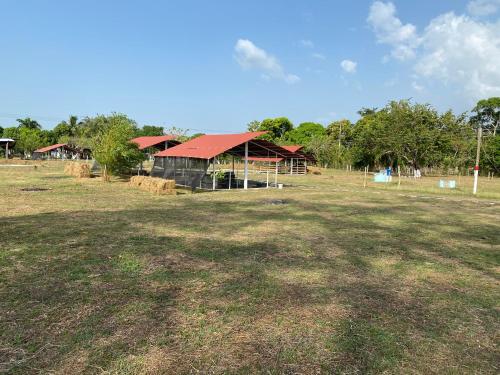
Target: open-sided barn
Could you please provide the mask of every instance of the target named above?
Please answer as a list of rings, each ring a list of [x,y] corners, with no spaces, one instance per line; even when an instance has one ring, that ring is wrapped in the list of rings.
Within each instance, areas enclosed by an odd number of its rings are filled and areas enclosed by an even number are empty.
[[[253,182],[248,180],[248,162],[250,157],[285,158],[300,158],[300,156],[266,140],[257,138],[266,132],[249,132],[236,134],[204,135],[174,147],[155,154],[155,160],[151,175],[175,180],[178,185],[188,186],[192,188],[232,188],[238,186],[234,173],[234,158],[242,159],[244,166],[244,175],[242,183],[244,189],[255,186]],[[232,169],[224,174],[223,178],[216,178],[216,170],[217,158],[223,155],[230,155],[232,159]],[[212,166],[211,181],[206,178],[210,163]],[[277,183],[277,169],[276,171],[275,183]]]

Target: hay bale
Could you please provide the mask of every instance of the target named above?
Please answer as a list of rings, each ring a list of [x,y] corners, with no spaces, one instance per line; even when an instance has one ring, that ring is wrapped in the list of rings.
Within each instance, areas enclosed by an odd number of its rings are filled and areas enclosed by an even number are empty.
[[[133,187],[137,187],[142,190],[150,192],[161,195],[170,194],[176,194],[175,187],[175,180],[167,180],[160,178],[144,176],[134,176],[129,180],[129,185]]]
[[[66,163],[64,169],[64,173],[68,175],[73,175],[73,164],[75,163],[69,162],[71,163]]]
[[[139,187],[144,181],[144,177],[146,176],[134,176],[130,178],[129,184],[130,186]]]
[[[74,170],[73,168],[74,174],[74,176],[78,178],[90,178],[91,176],[90,166],[88,164],[84,163],[75,163]]]
[[[81,178],[90,178],[91,176],[90,166],[89,165],[85,163],[70,162],[65,165],[64,169],[64,173],[74,177]]]
[[[317,167],[308,166],[307,168],[307,172],[308,174],[321,175],[322,173],[321,174],[321,169]]]

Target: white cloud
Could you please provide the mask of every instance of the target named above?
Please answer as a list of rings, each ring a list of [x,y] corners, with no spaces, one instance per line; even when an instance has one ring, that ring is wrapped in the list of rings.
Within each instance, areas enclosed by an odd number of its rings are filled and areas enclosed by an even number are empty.
[[[464,15],[457,15],[452,12],[441,15],[432,20],[420,35],[412,24],[404,24],[395,16],[396,10],[393,4],[377,1],[371,6],[368,21],[373,27],[378,42],[386,44],[392,47],[392,56],[404,60],[412,56],[415,60],[413,68],[416,75],[413,79],[412,87],[418,91],[423,87],[419,82],[426,79],[430,84],[437,82],[449,87],[458,92],[470,102],[486,97],[500,95],[500,21],[492,22],[483,22]]]
[[[326,58],[323,54],[317,53],[313,53],[312,56],[313,57],[316,59],[321,60],[326,60]]]
[[[424,89],[424,87],[416,82],[417,81],[413,81],[412,84],[412,88],[416,91],[418,92],[422,92]]]
[[[357,67],[357,63],[353,61],[349,60],[343,60],[340,64],[340,65],[344,71],[351,74],[356,72]]]
[[[391,55],[395,58],[401,60],[405,60],[415,57],[415,51],[419,43],[419,39],[414,25],[410,24],[404,24],[396,16],[396,8],[392,2],[385,3],[380,1],[375,1],[371,6],[367,21],[373,29],[379,43],[388,44],[392,46],[392,50]]]
[[[282,80],[289,84],[297,83],[301,79],[296,75],[286,73],[284,69],[279,62],[274,56],[270,55],[264,50],[258,47],[252,42],[246,39],[239,39],[235,46],[235,59],[243,69],[254,69],[263,71],[262,77],[265,79],[269,79],[273,78]]]
[[[467,8],[468,11],[471,15],[480,17],[481,16],[485,16],[493,14],[497,12],[500,8],[500,0],[473,0],[468,3]]]
[[[310,40],[302,39],[301,41],[300,39],[300,43],[303,47],[310,48],[314,48],[314,43]]]
[[[447,13],[432,20],[423,33],[422,53],[415,66],[416,73],[423,77],[431,79],[436,79],[446,84],[455,84],[471,98],[476,99],[500,94],[500,22],[492,23],[484,23],[476,21],[464,15],[458,16],[453,13]]]

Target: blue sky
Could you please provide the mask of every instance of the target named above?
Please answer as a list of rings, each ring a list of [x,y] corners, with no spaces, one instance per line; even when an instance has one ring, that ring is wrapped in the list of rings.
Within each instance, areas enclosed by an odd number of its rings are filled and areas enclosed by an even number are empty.
[[[344,1],[180,1],[27,1],[0,1],[0,126],[12,126],[17,117],[30,116],[49,128],[70,115],[91,116],[115,111],[127,114],[139,123],[181,127],[204,132],[243,131],[249,121],[286,115],[297,125],[305,120],[325,123],[342,118],[357,119],[356,111],[363,107],[382,107],[391,99],[412,98],[417,101],[431,103],[441,110],[466,111],[482,96],[500,96],[500,26],[498,12],[500,0]]]

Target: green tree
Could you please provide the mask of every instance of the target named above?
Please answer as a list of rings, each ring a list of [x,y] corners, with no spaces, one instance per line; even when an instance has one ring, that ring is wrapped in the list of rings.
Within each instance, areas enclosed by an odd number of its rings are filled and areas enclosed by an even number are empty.
[[[325,136],[313,138],[306,149],[313,154],[318,164],[325,167],[342,168],[346,165],[352,165],[352,154],[351,149],[343,145],[339,145],[337,139],[327,135],[323,135]]]
[[[250,131],[266,131],[269,132],[261,137],[271,141],[280,142],[284,140],[285,134],[293,129],[293,125],[288,118],[284,117],[277,118],[271,119],[266,119],[261,122],[257,129],[257,122],[253,121],[248,126]]]
[[[11,138],[17,140],[19,137],[19,128],[17,127],[9,127],[3,129],[3,137],[6,138]]]
[[[330,138],[336,139],[338,144],[347,147],[349,146],[352,140],[353,125],[347,118],[342,120],[336,121],[329,124],[326,130],[326,132]]]
[[[493,136],[496,136],[498,127],[500,124],[500,97],[490,97],[492,98],[479,100],[473,111],[476,114],[471,117],[472,121],[479,126],[480,126],[486,131],[493,134]]]
[[[136,123],[125,116],[121,114],[113,114],[110,116],[100,116],[94,125],[98,131],[91,139],[93,156],[101,166],[103,171],[103,179],[108,181],[108,174],[116,174],[125,172],[145,159],[145,155],[138,149],[138,146],[130,141],[137,133]]]
[[[53,130],[56,140],[58,140],[62,137],[65,137],[65,139],[70,139],[78,135],[78,128],[80,123],[78,121],[78,117],[73,115],[69,117],[68,121],[63,121],[56,125]],[[60,142],[63,143],[68,143],[66,142]]]
[[[499,173],[500,171],[500,133],[495,136],[484,137],[482,142],[480,160],[480,169],[490,172]]]
[[[58,139],[55,135],[53,131],[54,130],[48,130],[42,129],[44,130],[40,130],[40,135],[42,140],[42,144],[45,145],[51,145],[57,143]]]
[[[160,136],[164,134],[164,128],[160,126],[145,125],[138,131],[137,136]]]
[[[326,134],[326,130],[321,124],[310,122],[304,122],[297,127],[285,133],[285,141],[290,143],[297,144],[305,146],[309,144],[313,139],[322,137]]]
[[[254,120],[247,124],[247,127],[248,131],[253,132],[259,131],[261,123],[260,121]]]
[[[23,119],[19,119],[15,120],[20,124],[18,126],[21,130],[21,128],[36,129],[41,129],[41,125],[36,121],[31,119],[31,118],[28,117]]]
[[[473,162],[475,142],[476,139],[472,125],[466,118],[465,114],[457,116],[450,110],[440,116],[439,134],[436,140],[438,152],[436,153],[436,157],[433,161],[433,165],[441,165],[445,168],[463,169],[468,165]]]
[[[42,134],[40,130],[26,127],[22,127],[24,128],[19,129],[19,138],[17,142],[19,148],[21,149],[25,156],[31,155],[33,151],[37,149],[43,145],[43,141]]]
[[[355,158],[358,164],[366,163],[370,165],[406,165],[418,168],[429,165],[440,158],[438,144],[440,125],[440,119],[437,111],[428,105],[420,104],[412,104],[409,100],[391,101],[385,108],[376,112],[368,111],[357,123],[354,129],[354,136]]]

